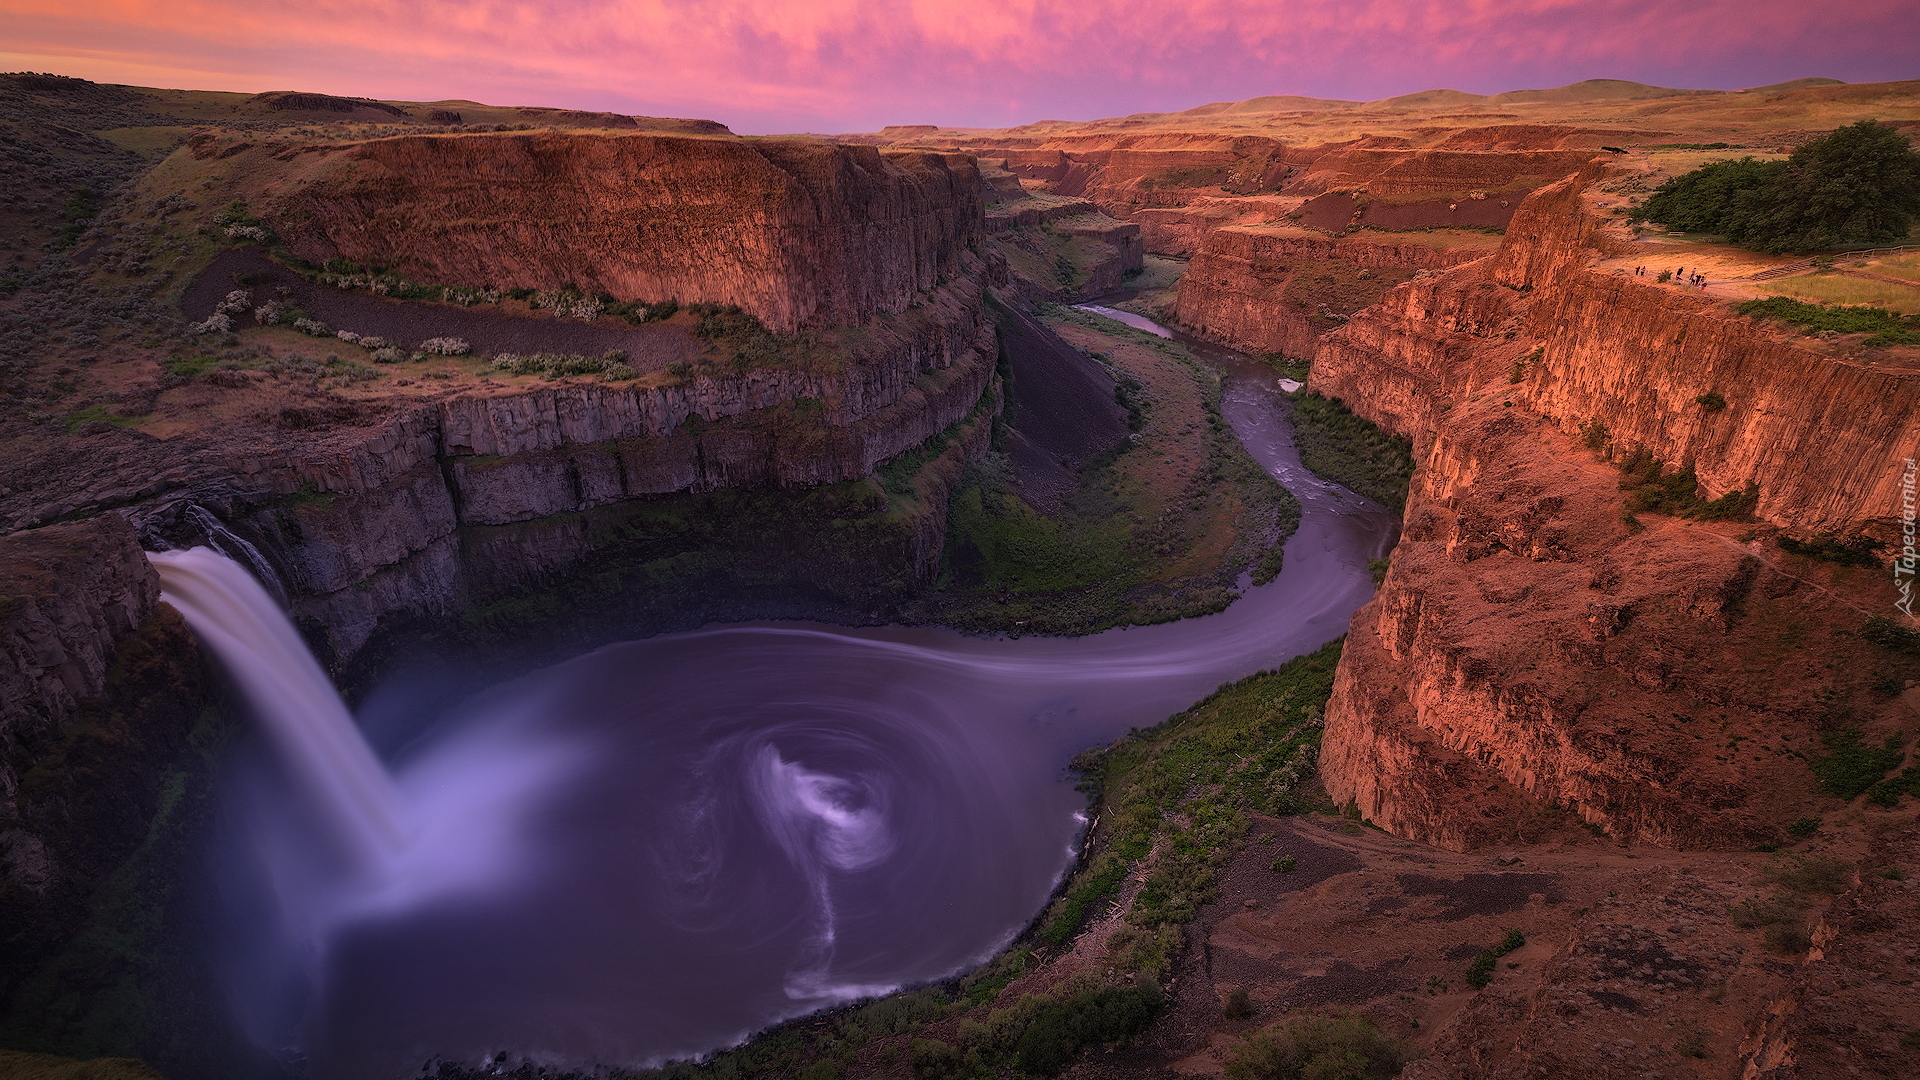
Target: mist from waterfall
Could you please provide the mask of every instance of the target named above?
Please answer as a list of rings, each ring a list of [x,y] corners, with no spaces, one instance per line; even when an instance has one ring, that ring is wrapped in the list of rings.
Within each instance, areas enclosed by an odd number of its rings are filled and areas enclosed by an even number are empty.
[[[476,1063],[501,1050],[556,1069],[646,1065],[712,1052],[786,1018],[954,974],[991,957],[1038,914],[1071,861],[1086,818],[1064,766],[1077,751],[1166,718],[1212,689],[1335,639],[1372,591],[1366,564],[1391,542],[1393,516],[1301,470],[1269,388],[1233,382],[1223,408],[1252,453],[1301,497],[1305,511],[1281,575],[1214,616],[1071,639],[970,637],[932,628],[845,629],[797,624],[724,627],[617,644],[504,683],[475,671],[461,684],[472,696],[428,709],[383,763],[277,605],[241,566],[208,549],[152,554],[166,594],[241,688],[265,738],[230,769],[218,861],[230,996],[242,1027],[316,1078],[412,1075],[435,1057]]]

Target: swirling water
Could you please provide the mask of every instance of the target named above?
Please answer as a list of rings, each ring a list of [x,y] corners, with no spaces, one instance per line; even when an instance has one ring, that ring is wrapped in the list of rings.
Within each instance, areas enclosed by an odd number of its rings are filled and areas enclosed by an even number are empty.
[[[1251,453],[1302,499],[1304,514],[1280,576],[1217,615],[1072,639],[970,637],[931,628],[844,629],[803,624],[729,626],[617,644],[473,695],[389,761],[385,793],[349,798],[312,762],[313,737],[296,733],[238,772],[225,880],[234,923],[230,949],[235,1008],[259,1038],[288,1048],[314,1076],[412,1075],[430,1057],[473,1060],[502,1049],[549,1065],[642,1064],[712,1052],[782,1019],[961,971],[999,950],[1038,912],[1072,860],[1086,809],[1064,769],[1073,753],[1180,710],[1219,684],[1283,662],[1337,637],[1372,590],[1366,564],[1392,543],[1392,515],[1300,468],[1270,372],[1233,366],[1223,409]],[[256,631],[226,626],[212,642],[263,713],[292,691],[274,688],[276,664],[246,651]],[[342,716],[308,709],[304,721],[338,730]],[[177,569],[166,581],[171,596],[191,590]],[[355,757],[350,788],[368,787]]]

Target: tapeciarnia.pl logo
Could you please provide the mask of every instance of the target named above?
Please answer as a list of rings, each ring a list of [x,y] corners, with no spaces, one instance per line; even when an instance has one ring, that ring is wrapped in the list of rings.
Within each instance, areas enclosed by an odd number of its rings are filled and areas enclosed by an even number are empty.
[[[1914,582],[1917,568],[1920,564],[1920,552],[1916,551],[1916,519],[1920,512],[1916,505],[1916,482],[1920,475],[1913,458],[1904,459],[1904,467],[1901,479],[1901,513],[1902,549],[1893,562],[1895,585],[1900,594],[1895,606],[1910,618],[1914,617]]]

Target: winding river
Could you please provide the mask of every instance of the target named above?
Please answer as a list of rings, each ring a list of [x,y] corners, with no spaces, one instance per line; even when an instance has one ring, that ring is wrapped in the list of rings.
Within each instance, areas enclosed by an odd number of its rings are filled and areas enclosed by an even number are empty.
[[[1074,752],[1166,718],[1221,684],[1279,664],[1339,636],[1372,591],[1367,565],[1393,542],[1394,516],[1300,467],[1273,373],[1233,354],[1191,342],[1229,373],[1223,412],[1254,457],[1302,500],[1304,514],[1278,578],[1212,616],[1073,639],[972,637],[933,628],[848,629],[807,624],[732,625],[617,644],[473,695],[387,763],[393,789],[351,834],[401,837],[358,854],[326,839],[343,831],[327,801],[294,797],[303,779],[265,754],[240,771],[227,889],[233,910],[232,986],[245,1025],[268,1044],[296,1047],[314,1076],[413,1075],[431,1057],[473,1061],[500,1050],[550,1066],[635,1065],[708,1053],[789,1017],[953,974],[992,956],[1038,913],[1073,858],[1086,808],[1064,768]]]

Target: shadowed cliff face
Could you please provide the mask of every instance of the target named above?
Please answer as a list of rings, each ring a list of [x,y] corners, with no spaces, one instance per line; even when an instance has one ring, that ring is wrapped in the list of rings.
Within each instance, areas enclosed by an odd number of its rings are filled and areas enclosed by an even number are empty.
[[[638,135],[539,133],[404,137],[349,144],[239,143],[208,134],[183,150],[251,177],[243,196],[299,256],[317,263],[337,257],[399,271],[417,280],[458,285],[604,292],[621,300],[735,303],[776,329],[864,323],[877,314],[904,311],[917,294],[961,273],[961,257],[980,235],[981,202],[974,164],[960,155],[902,153],[800,140],[753,141]]]
[[[1457,849],[1526,836],[1552,807],[1623,837],[1683,848],[1767,843],[1819,798],[1802,759],[1822,756],[1821,732],[1847,721],[1875,730],[1900,723],[1902,706],[1861,693],[1865,680],[1892,660],[1855,636],[1868,615],[1892,613],[1886,576],[1784,555],[1755,532],[1890,535],[1900,461],[1920,437],[1920,381],[1905,373],[1805,351],[1720,306],[1586,268],[1607,240],[1594,226],[1577,175],[1533,194],[1493,258],[1405,283],[1320,343],[1310,385],[1416,442],[1419,465],[1400,550],[1377,600],[1357,616],[1328,713],[1324,774],[1330,793],[1395,832]],[[1620,471],[1606,462],[1638,451],[1695,468],[1708,499],[1755,486],[1760,527],[1623,515]],[[1695,399],[1711,389],[1727,396],[1724,410],[1706,410]]]

